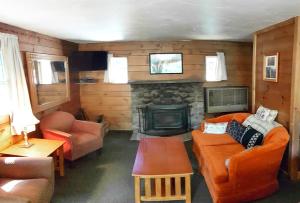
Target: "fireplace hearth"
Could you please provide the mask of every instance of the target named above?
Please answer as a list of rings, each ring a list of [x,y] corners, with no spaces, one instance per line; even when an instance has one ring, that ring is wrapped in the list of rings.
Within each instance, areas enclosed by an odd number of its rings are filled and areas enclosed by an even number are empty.
[[[139,132],[147,135],[158,136],[167,136],[180,134],[185,133],[191,130],[190,115],[190,106],[187,104],[175,104],[171,105],[149,105],[138,108],[139,118]]]

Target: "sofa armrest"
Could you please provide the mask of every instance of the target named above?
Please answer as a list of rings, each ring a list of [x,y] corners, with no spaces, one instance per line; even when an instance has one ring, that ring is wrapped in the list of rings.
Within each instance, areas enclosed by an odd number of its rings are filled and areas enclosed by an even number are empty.
[[[88,121],[75,120],[72,125],[72,131],[76,132],[77,131],[86,132],[92,134],[96,136],[100,136],[103,137],[103,127],[101,123],[99,123]]]
[[[286,144],[277,143],[273,144],[268,144],[261,146],[255,147],[251,149],[243,151],[235,155],[230,158],[230,162],[228,167],[229,177],[229,181],[232,181],[236,187],[248,187],[252,184],[256,185],[260,182],[265,183],[263,182],[267,181],[271,182],[276,180],[285,148]]]
[[[42,158],[34,157],[0,157],[0,176],[2,177],[16,179],[26,179],[41,178],[45,178],[52,182],[54,177],[54,165],[52,157],[46,157]]]

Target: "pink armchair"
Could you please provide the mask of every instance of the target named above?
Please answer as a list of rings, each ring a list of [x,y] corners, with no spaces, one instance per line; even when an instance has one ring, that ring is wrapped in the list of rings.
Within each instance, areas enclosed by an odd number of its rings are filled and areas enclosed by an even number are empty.
[[[54,188],[54,166],[53,161],[51,157],[42,158],[20,157],[0,157],[0,202],[11,203],[45,203],[50,202],[53,194]]]
[[[89,153],[97,150],[103,147],[103,140],[104,134],[102,124],[97,123],[93,122],[76,120],[73,115],[66,112],[56,111],[46,116],[41,119],[40,127],[42,131],[44,138],[48,139],[61,140],[65,141],[64,147],[64,154],[65,158],[71,161],[75,160]]]

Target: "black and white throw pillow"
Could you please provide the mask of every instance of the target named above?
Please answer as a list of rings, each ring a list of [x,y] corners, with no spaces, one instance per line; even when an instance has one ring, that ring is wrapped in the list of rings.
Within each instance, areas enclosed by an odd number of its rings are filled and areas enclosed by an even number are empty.
[[[245,127],[237,121],[235,120],[233,120],[229,122],[227,126],[226,133],[227,133],[233,137],[236,141],[240,142],[242,136],[246,128],[247,127]]]
[[[262,144],[263,140],[264,137],[262,133],[259,132],[250,126],[248,126],[245,130],[241,138],[240,143],[247,149],[251,148],[255,146],[260,145]]]

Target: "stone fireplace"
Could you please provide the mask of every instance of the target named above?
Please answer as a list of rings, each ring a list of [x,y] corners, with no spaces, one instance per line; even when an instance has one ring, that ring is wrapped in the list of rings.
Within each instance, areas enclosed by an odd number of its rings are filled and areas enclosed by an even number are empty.
[[[130,81],[131,88],[132,104],[131,108],[132,114],[132,118],[133,138],[139,139],[139,134],[142,133],[149,135],[161,135],[166,136],[178,133],[181,129],[183,133],[187,129],[189,130],[198,128],[200,123],[203,119],[204,115],[204,106],[203,83],[196,80],[174,80],[170,81]],[[183,113],[177,108],[177,113],[173,107],[182,107],[187,106],[189,116],[185,114],[188,112]],[[151,122],[147,124],[142,123],[146,121],[140,119],[142,113],[145,119],[145,116],[150,116]],[[154,113],[145,114],[146,109],[155,110]],[[186,115],[185,121],[178,119],[183,117]],[[166,115],[158,115],[164,111]],[[159,118],[160,122],[155,122]],[[164,131],[169,128],[169,132]],[[157,131],[153,131],[154,127]],[[169,113],[166,114],[167,109]]]
[[[190,106],[187,104],[161,104],[159,105],[154,104],[138,107],[139,119],[139,132],[147,135],[158,136],[167,136],[180,134],[185,133],[191,130],[190,119]]]

